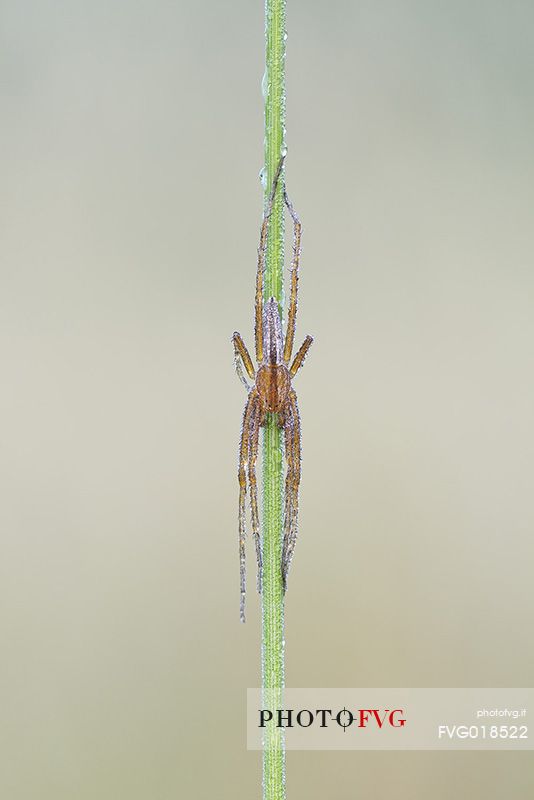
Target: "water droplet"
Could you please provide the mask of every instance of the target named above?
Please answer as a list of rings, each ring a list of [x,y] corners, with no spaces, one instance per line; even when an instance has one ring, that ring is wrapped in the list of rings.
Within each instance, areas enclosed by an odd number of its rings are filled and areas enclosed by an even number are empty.
[[[268,73],[267,69],[266,69],[262,78],[261,85],[262,94],[264,98],[265,99],[267,95],[269,86],[268,79]]]
[[[286,31],[283,36],[283,40],[286,41],[287,41],[288,35]]]
[[[266,167],[262,167],[259,173],[259,178],[263,188],[265,189],[266,186],[267,172],[265,168]]]
[[[281,154],[284,159],[287,155],[287,147],[283,147]],[[285,135],[285,127],[284,129],[284,137]]]

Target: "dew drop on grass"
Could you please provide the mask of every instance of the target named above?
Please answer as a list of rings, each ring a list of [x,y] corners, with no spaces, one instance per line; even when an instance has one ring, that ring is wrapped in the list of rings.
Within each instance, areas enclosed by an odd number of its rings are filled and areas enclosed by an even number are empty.
[[[262,78],[261,85],[262,94],[264,98],[265,99],[267,95],[269,86],[268,79],[268,73],[267,69],[266,69]]]

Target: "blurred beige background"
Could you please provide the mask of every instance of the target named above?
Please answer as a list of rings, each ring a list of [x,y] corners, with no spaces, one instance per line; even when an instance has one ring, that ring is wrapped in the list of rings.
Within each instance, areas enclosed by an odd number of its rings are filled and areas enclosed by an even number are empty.
[[[245,750],[244,690],[259,683],[258,601],[251,593],[247,626],[238,625],[236,449],[245,394],[233,372],[230,335],[237,328],[252,345],[253,281],[261,211],[263,4],[6,0],[1,26],[2,138],[0,525],[0,797],[10,800],[157,800],[260,797],[260,757]],[[287,599],[287,685],[297,686],[532,686],[534,413],[533,402],[534,5],[521,1],[288,2],[288,188],[305,225],[298,340],[310,331],[317,340],[298,382],[304,436],[300,534]],[[288,799],[527,799],[534,789],[534,765],[529,753],[289,753]]]

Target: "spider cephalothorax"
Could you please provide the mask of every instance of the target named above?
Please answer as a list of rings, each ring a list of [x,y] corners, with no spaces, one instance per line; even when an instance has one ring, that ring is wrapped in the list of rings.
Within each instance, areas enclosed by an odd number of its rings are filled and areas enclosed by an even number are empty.
[[[282,548],[281,571],[284,589],[287,585],[287,578],[297,534],[298,497],[301,469],[301,452],[300,421],[296,394],[290,382],[304,361],[313,340],[311,336],[307,337],[291,362],[295,331],[301,232],[301,224],[284,190],[284,202],[293,220],[294,234],[290,297],[286,334],[284,338],[278,303],[274,297],[263,301],[263,278],[269,221],[283,162],[283,157],[278,166],[261,228],[256,285],[255,312],[255,345],[258,368],[256,372],[247,349],[239,333],[235,332],[233,338],[237,373],[249,392],[244,412],[239,454],[239,544],[241,587],[240,619],[244,622],[245,590],[245,502],[248,476],[253,536],[255,540],[258,569],[258,590],[261,591],[262,568],[262,547],[260,535],[256,472],[260,427],[264,425],[268,414],[275,414],[278,426],[283,429],[286,464],[284,531]],[[242,367],[253,382],[251,387],[247,382]]]

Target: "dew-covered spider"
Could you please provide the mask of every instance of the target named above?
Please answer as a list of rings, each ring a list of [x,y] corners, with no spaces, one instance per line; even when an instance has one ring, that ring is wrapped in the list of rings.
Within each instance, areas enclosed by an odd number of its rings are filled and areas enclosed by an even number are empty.
[[[301,471],[301,441],[299,413],[296,394],[290,382],[302,365],[313,340],[311,336],[307,336],[291,362],[296,323],[299,261],[301,244],[301,224],[284,189],[284,201],[293,221],[293,253],[290,282],[290,296],[286,333],[284,338],[278,303],[275,297],[263,301],[263,282],[268,229],[274,199],[284,160],[282,156],[278,165],[261,227],[257,270],[255,304],[255,348],[258,367],[256,372],[243,340],[237,331],[233,335],[236,370],[247,390],[248,397],[244,412],[239,452],[239,546],[240,568],[240,619],[245,622],[245,501],[248,475],[253,536],[255,541],[258,570],[258,591],[261,592],[262,570],[262,545],[260,534],[256,472],[260,427],[265,425],[268,413],[276,414],[277,424],[284,432],[285,457],[287,465],[285,488],[285,505],[281,568],[284,591],[287,586],[287,579],[297,535],[298,495]],[[247,383],[242,367],[253,382],[252,387]]]

